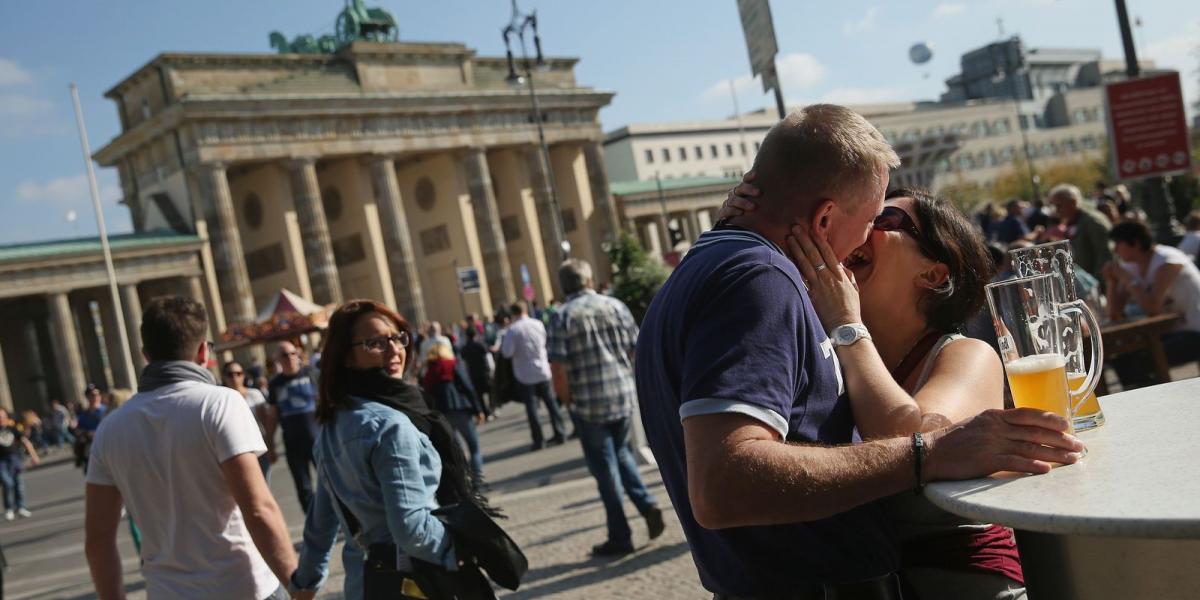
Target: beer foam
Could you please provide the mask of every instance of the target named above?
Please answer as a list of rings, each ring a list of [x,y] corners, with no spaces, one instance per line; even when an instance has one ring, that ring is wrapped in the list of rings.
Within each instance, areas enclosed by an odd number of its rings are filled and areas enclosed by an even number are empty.
[[[1038,354],[1019,358],[1005,364],[1005,369],[1011,374],[1030,374],[1065,367],[1065,357],[1059,354]]]

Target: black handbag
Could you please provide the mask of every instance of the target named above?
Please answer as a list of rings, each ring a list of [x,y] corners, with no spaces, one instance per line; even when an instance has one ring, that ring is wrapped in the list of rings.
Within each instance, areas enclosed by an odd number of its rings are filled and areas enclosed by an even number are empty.
[[[506,589],[516,590],[528,569],[528,560],[519,547],[496,522],[477,505],[470,502],[461,502],[436,509],[432,513],[442,521],[451,535],[457,555],[461,560],[465,557],[471,560],[477,569],[483,569],[490,579]]]

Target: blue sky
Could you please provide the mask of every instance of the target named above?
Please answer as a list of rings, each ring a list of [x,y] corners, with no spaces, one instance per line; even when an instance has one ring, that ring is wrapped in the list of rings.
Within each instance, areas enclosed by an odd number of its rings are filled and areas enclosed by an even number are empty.
[[[2,2],[0,11],[0,244],[96,233],[70,101],[68,82],[78,82],[94,150],[111,140],[119,130],[115,107],[102,93],[163,51],[268,52],[267,34],[274,29],[291,35],[331,31],[341,0],[73,1]],[[838,2],[773,0],[772,7],[780,51],[779,66],[789,104],[818,100],[848,103],[937,98],[945,79],[957,71],[959,54],[998,38],[998,17],[1006,34],[1020,33],[1028,46],[1101,48],[1106,57],[1121,58],[1120,41],[1112,0],[843,0]],[[521,0],[522,10],[537,9],[546,54],[581,58],[576,72],[581,83],[618,94],[600,116],[606,131],[634,122],[720,118],[733,113],[727,80],[734,79],[742,111],[773,103],[748,76],[749,66],[734,0]],[[507,0],[368,1],[396,14],[404,41],[460,41],[484,54],[500,55],[504,51],[499,31],[512,10]],[[1200,2],[1189,0],[1128,0],[1130,12],[1144,23],[1135,33],[1141,56],[1184,71],[1189,104],[1199,99],[1196,46],[1200,45]],[[120,191],[114,170],[98,170],[107,223],[111,232],[131,230],[128,211],[116,203]],[[908,63],[907,47],[920,40],[934,45],[934,59],[920,68]]]

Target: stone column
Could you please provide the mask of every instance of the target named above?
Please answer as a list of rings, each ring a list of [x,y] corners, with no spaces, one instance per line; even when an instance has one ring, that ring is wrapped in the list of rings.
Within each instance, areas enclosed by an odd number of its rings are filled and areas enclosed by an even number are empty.
[[[55,358],[57,362],[61,396],[64,401],[80,397],[86,383],[77,331],[67,292],[58,292],[48,295],[47,300],[50,318],[50,326]]]
[[[299,158],[291,162],[291,181],[294,203],[301,232],[304,254],[314,302],[321,304],[340,304],[343,298],[326,217],[323,208],[320,189],[313,158]]]
[[[487,280],[493,308],[505,306],[517,298],[512,275],[508,252],[500,222],[499,212],[485,152],[483,148],[470,148],[464,158],[465,172],[483,264],[484,274]]]
[[[703,231],[697,211],[693,210],[689,210],[686,214],[686,219],[690,232],[689,243],[695,243],[695,242]]]
[[[200,181],[206,205],[209,237],[216,280],[225,319],[229,323],[254,321],[256,315],[255,304],[247,271],[243,247],[238,229],[224,164],[210,163],[201,166]]]
[[[670,235],[668,219],[667,215],[659,214],[654,217],[654,221],[657,230],[659,245],[659,259],[662,259],[665,254],[673,250],[673,246]]]
[[[11,391],[8,380],[6,366],[4,360],[3,349],[0,345],[0,408],[5,408],[11,415],[14,410]]]
[[[615,239],[618,233],[619,221],[615,203],[611,195],[608,183],[608,176],[602,148],[600,142],[592,142],[584,145],[583,150],[595,211],[600,215],[600,227],[598,232],[601,241],[609,241]]]
[[[120,293],[132,362],[135,370],[131,380],[134,384],[147,364],[143,355],[140,331],[142,316],[142,308],[138,289],[136,284],[125,284],[120,287]]]
[[[370,168],[387,256],[387,261],[398,310],[412,323],[417,324],[427,320],[420,278],[416,265],[413,243],[396,174],[394,162],[391,157],[379,156],[371,159]]]
[[[539,148],[535,145],[527,153],[527,161],[530,172],[530,185],[534,198],[543,246],[543,250],[555,295],[561,295],[561,288],[556,275],[558,267],[563,259],[562,250],[562,242],[565,238],[560,236],[556,224],[560,215],[555,214],[556,207],[553,201],[555,191],[552,174],[548,162],[548,157],[544,160]]]
[[[101,348],[100,338],[90,304],[96,297],[96,291],[107,291],[101,290],[79,291],[68,295],[78,332],[85,380],[105,389],[113,388],[116,372],[112,367],[111,361],[118,357],[109,356],[109,365],[104,364],[105,350]]]

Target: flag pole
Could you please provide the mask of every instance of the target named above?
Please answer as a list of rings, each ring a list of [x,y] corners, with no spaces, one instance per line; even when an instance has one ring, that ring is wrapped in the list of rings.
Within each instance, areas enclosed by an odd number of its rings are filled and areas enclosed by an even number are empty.
[[[130,385],[136,386],[138,376],[134,368],[124,314],[124,310],[119,293],[115,270],[103,215],[99,191],[94,170],[87,133],[76,84],[71,82],[70,87],[83,157],[85,163],[91,198],[97,222],[99,236],[106,269],[111,299],[114,311],[119,342],[120,354],[117,358],[130,378]]]

